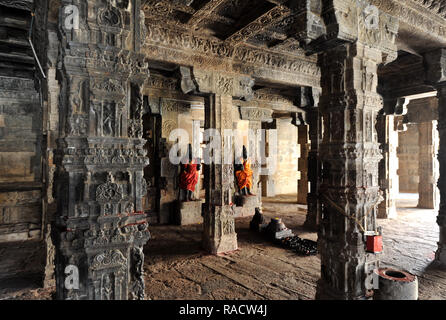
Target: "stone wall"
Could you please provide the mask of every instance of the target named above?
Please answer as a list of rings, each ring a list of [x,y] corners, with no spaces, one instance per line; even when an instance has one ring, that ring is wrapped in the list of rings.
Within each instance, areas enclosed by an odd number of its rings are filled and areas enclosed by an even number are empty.
[[[5,278],[17,275],[26,276],[27,273],[33,273],[41,272],[44,260],[42,235],[42,170],[41,166],[42,134],[42,111],[40,106],[39,97],[34,87],[34,81],[30,79],[6,77],[0,76],[0,261],[0,278]]]
[[[397,150],[399,165],[398,173],[399,177],[399,192],[406,193],[418,193],[418,188],[419,178],[418,174],[419,162],[419,133],[417,124],[408,124],[407,131],[399,132],[399,146]]]
[[[298,143],[298,129],[292,122],[292,118],[284,118],[282,119],[276,119],[278,139],[277,160],[277,167],[276,171],[273,175],[273,177],[275,188],[275,192],[277,195],[282,194],[296,194],[298,180],[300,177],[298,171],[298,160],[300,156],[300,149]]]

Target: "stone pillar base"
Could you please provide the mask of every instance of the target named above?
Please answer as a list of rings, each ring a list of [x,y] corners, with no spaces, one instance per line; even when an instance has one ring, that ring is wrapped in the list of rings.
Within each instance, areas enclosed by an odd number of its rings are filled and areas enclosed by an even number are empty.
[[[316,295],[315,299],[318,300],[365,300],[368,298],[367,297],[363,295],[359,296],[351,296],[349,293],[345,292],[335,292],[326,286],[324,286],[323,281],[319,280],[317,283]]]
[[[237,240],[237,233],[232,233],[234,234],[224,235],[219,238],[217,238],[203,239],[203,248],[210,253],[216,255],[226,253],[237,250],[238,249]]]
[[[435,255],[435,258],[437,262],[441,263],[441,265],[446,266],[446,246],[442,245],[439,242],[438,244],[438,248]]]
[[[234,209],[234,217],[244,217],[253,216],[255,213],[255,208],[260,206],[259,205],[258,198],[255,196],[236,196],[234,199],[237,205]]]
[[[393,205],[391,206],[386,208],[381,206],[378,207],[378,211],[377,218],[380,219],[396,219],[397,217],[397,213],[395,205]]]
[[[178,225],[189,225],[194,224],[203,223],[202,210],[202,205],[203,201],[197,200],[198,201],[178,202],[176,203],[177,208],[175,214],[175,223]]]

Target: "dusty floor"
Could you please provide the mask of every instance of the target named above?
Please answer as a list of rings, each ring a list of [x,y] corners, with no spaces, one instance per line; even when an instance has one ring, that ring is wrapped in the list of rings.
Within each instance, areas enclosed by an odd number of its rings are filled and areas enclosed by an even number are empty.
[[[221,257],[207,255],[200,250],[201,236],[200,230],[202,226],[197,225],[185,227],[161,226],[152,228],[152,239],[145,249],[146,290],[147,298],[152,299],[313,299],[315,292],[315,284],[320,275],[319,257],[299,257],[294,253],[275,246],[249,230],[249,223],[252,218],[240,218],[235,221],[238,238],[239,250],[231,254]],[[282,217],[285,224],[301,237],[316,240],[316,234],[304,231],[301,227],[305,219],[305,206],[296,205],[296,196],[292,197],[282,197],[274,202],[265,200],[264,207],[264,214],[269,217],[278,216]],[[163,242],[163,246],[158,245]]]
[[[439,236],[439,228],[436,222],[438,211],[434,210],[420,209],[416,208],[418,200],[418,194],[400,194],[400,198],[397,202],[397,209],[398,217],[394,220],[379,220],[379,224],[383,226],[384,252],[381,263],[385,266],[399,267],[417,275],[419,280],[419,298],[422,300],[446,300],[446,271],[441,269],[433,262]]]
[[[218,257],[205,254],[200,248],[201,234],[201,225],[181,227],[177,226],[151,226],[152,237],[145,249],[146,295],[149,299],[314,299],[317,283],[320,273],[320,262],[318,256],[300,257],[294,253],[273,245],[258,235],[249,231],[249,218],[241,218],[236,221],[239,250],[229,255]],[[402,194],[398,204],[398,218],[394,220],[380,220],[380,224],[384,227],[384,253],[382,257],[382,265],[403,268],[419,276],[419,299],[446,299],[446,271],[439,270],[432,263],[438,240],[438,227],[435,221],[437,211],[416,209],[417,195]],[[264,199],[263,210],[267,217],[281,216],[285,224],[301,237],[316,240],[316,233],[309,233],[301,227],[305,219],[306,207],[295,203],[296,195],[288,195],[270,199]],[[19,287],[13,281],[8,283],[0,283],[0,299],[51,299],[52,289],[39,289],[35,283],[26,285],[25,280]]]

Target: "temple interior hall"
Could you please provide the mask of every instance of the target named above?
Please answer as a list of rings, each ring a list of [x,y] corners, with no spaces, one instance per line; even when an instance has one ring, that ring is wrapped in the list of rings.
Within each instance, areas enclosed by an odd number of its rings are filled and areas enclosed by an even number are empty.
[[[0,0],[0,300],[446,300],[446,0]]]

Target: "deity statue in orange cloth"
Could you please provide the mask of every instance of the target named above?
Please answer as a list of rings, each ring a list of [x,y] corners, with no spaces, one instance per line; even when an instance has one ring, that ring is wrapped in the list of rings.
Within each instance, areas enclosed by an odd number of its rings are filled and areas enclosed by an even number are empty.
[[[185,194],[185,201],[193,201],[193,192],[195,191],[195,187],[198,181],[199,173],[197,172],[201,170],[201,165],[199,159],[192,159],[191,145],[189,143],[189,154],[187,163],[182,163],[181,166],[180,182],[179,184],[180,188]]]
[[[247,155],[247,151],[245,146],[243,146],[243,155],[240,159],[241,163],[235,165],[235,173],[239,189],[242,195],[254,195],[252,192],[251,194],[253,172],[251,168],[251,165]]]

